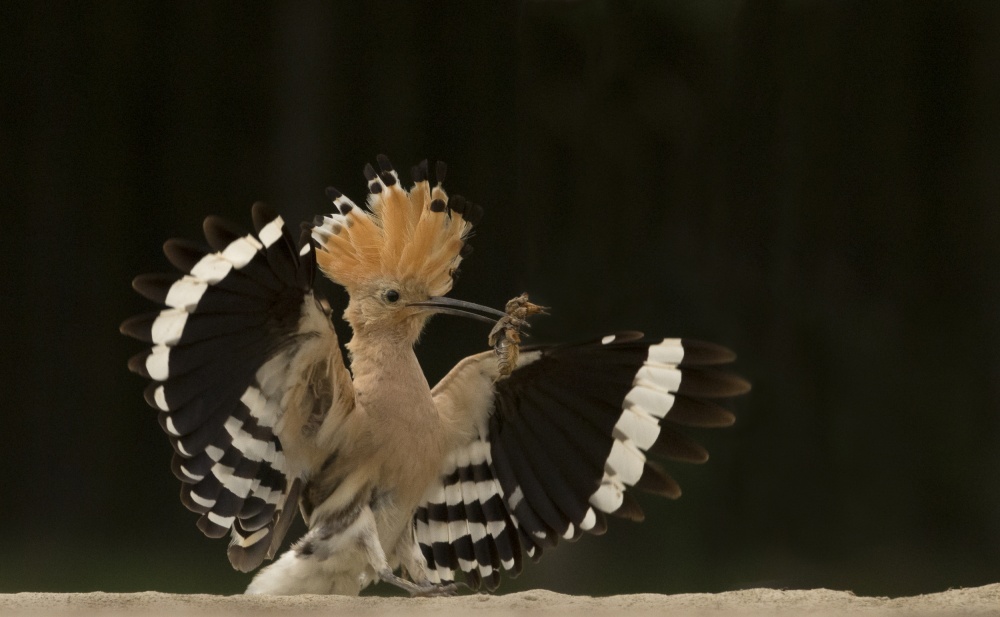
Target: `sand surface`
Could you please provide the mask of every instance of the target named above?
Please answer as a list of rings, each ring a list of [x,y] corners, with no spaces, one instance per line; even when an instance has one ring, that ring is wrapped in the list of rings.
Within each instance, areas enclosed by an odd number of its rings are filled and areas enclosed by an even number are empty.
[[[995,614],[1000,615],[1000,583],[976,588],[956,589],[934,594],[900,598],[860,597],[844,591],[751,589],[714,594],[688,594],[668,595],[646,594],[603,597],[571,596],[540,590],[496,596],[480,595],[428,599],[316,596],[273,597],[245,596],[182,595],[153,592],[122,594],[98,593],[69,594],[49,593],[0,594],[0,614],[46,614],[81,611],[88,614],[200,614],[223,615],[321,613],[328,615],[375,614],[447,617],[454,615],[529,613],[589,615],[619,614],[623,612],[680,615],[761,615],[778,613],[816,615],[860,614]]]

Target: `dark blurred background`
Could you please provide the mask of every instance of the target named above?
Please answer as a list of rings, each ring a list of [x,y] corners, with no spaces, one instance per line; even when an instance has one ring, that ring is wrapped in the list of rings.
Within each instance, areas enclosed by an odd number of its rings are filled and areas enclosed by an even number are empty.
[[[865,594],[911,594],[1000,581],[1000,241],[1000,2],[644,1],[454,2],[229,3],[5,3],[0,10],[0,174],[4,207],[2,334],[0,590],[240,592],[250,579],[229,569],[224,541],[204,539],[177,498],[179,484],[169,471],[170,448],[125,361],[142,347],[117,333],[123,318],[154,308],[129,289],[134,274],[170,269],[159,248],[167,237],[199,238],[202,217],[213,212],[249,225],[249,205],[263,198],[294,222],[330,209],[322,190],[330,183],[361,199],[363,164],[384,152],[403,170],[425,157],[450,162],[449,188],[483,204],[488,211],[453,296],[496,305],[524,290],[553,309],[533,327],[536,341],[574,340],[626,329],[723,342],[741,353],[737,368],[755,384],[752,394],[734,403],[740,420],[732,430],[699,435],[714,454],[706,467],[671,466],[686,492],[678,502],[643,497],[645,524],[615,521],[606,536],[559,547],[500,591],[539,587],[572,593],[701,592],[761,586],[838,588]],[[432,383],[462,356],[484,349],[486,330],[475,323],[438,317],[418,349]],[[339,313],[344,297],[328,287]]]

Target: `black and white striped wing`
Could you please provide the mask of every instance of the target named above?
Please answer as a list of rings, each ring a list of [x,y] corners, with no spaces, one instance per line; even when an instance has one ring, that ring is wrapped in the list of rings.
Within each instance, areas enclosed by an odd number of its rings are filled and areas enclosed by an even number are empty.
[[[299,249],[279,215],[259,202],[252,210],[256,233],[247,233],[216,217],[207,218],[203,227],[210,249],[178,239],[166,242],[163,252],[180,273],[137,276],[132,286],[141,294],[168,307],[160,311],[126,320],[121,332],[154,345],[130,360],[129,369],[152,380],[144,393],[148,404],[160,411],[159,419],[175,450],[171,467],[182,484],[181,499],[185,506],[201,515],[197,526],[210,538],[233,534],[228,554],[234,567],[247,572],[274,555],[295,512],[299,478],[307,455],[301,452],[302,419],[322,413],[321,402],[335,400],[331,393],[351,387],[332,325],[311,291],[316,259],[308,240]],[[308,377],[311,381],[307,390],[324,396],[301,395],[302,385]]]
[[[429,488],[415,516],[416,537],[435,583],[453,581],[455,571],[465,571],[467,582],[475,588],[483,581],[490,590],[497,587],[501,569],[520,573],[522,550],[536,561],[544,548],[556,546],[559,539],[576,540],[585,532],[598,535],[606,530],[605,514],[641,521],[644,513],[628,489],[636,488],[673,498],[681,496],[678,484],[650,457],[697,463],[707,460],[707,451],[683,433],[684,427],[718,427],[731,425],[735,417],[711,399],[732,397],[749,391],[749,383],[715,367],[733,361],[733,353],[716,345],[678,339],[648,340],[639,333],[622,333],[588,343],[522,350],[517,368],[508,378],[497,381],[496,358],[491,351],[465,359],[433,389],[441,413],[471,420],[473,437],[451,453],[439,482]]]

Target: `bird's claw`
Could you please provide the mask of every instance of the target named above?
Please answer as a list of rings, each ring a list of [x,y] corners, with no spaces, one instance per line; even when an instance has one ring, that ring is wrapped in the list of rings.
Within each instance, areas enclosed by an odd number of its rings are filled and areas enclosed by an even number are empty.
[[[431,583],[430,584],[418,586],[410,591],[410,597],[449,597],[457,595],[458,591],[458,586],[454,583],[440,585]]]
[[[385,569],[379,573],[379,579],[400,588],[409,593],[410,597],[445,597],[457,595],[458,587],[456,583],[443,584],[439,585],[428,581],[419,583],[410,581],[394,574],[391,570]]]

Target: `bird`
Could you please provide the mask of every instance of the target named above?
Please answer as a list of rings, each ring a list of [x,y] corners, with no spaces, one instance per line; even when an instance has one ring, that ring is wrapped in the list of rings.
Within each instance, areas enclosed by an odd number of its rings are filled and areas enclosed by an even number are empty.
[[[724,346],[683,338],[654,338],[629,330],[575,343],[519,345],[527,314],[542,310],[522,296],[503,310],[447,297],[485,209],[443,188],[447,165],[435,164],[433,185],[427,160],[413,167],[408,190],[388,158],[383,155],[364,167],[368,199],[361,207],[333,187],[326,190],[334,211],[303,224],[298,240],[274,208],[259,202],[252,206],[252,233],[215,215],[204,219],[205,243],[168,239],[162,251],[178,272],[136,276],[133,289],[164,308],[123,321],[120,332],[148,344],[127,366],[149,382],[144,392],[173,448],[171,469],[181,484],[181,503],[199,516],[196,526],[211,539],[229,536],[228,557],[234,569],[248,573],[273,560],[250,580],[247,594],[358,594],[373,583],[386,582],[416,596],[453,595],[461,586],[496,591],[503,573],[513,577],[561,541],[605,533],[609,516],[638,521],[645,517],[636,490],[676,499],[682,492],[661,461],[703,463],[709,455],[684,429],[728,427],[736,418],[724,402],[751,389],[748,381],[726,370],[736,356]],[[431,315],[463,316],[494,324],[488,349],[460,361],[431,388],[413,350]],[[333,325],[333,309],[315,286],[317,271],[348,292],[343,317],[353,332],[344,356]],[[308,531],[279,556],[287,530],[300,515]]]

